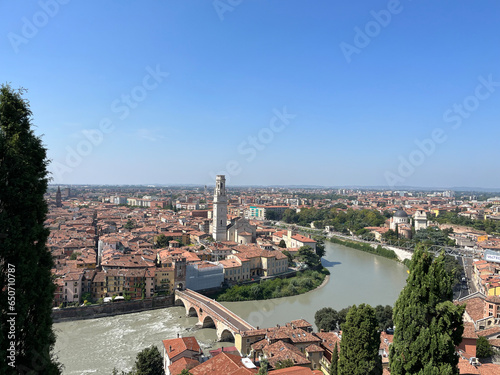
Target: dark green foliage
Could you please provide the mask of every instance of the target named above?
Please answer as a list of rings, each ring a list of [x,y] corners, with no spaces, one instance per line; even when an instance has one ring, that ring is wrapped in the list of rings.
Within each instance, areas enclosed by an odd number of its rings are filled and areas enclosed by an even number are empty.
[[[167,247],[169,246],[169,242],[173,240],[173,237],[171,236],[165,236],[164,234],[160,234],[156,237],[155,242],[155,248],[162,248]]]
[[[459,374],[457,366],[458,362],[458,357],[455,352],[455,347],[462,341],[463,327],[463,314],[465,306],[453,305],[452,300],[452,276],[445,270],[443,254],[436,259],[419,245],[415,251],[410,264],[410,273],[405,287],[402,291],[394,307],[393,316],[395,331],[393,343],[390,348],[390,367],[391,375],[408,374]]]
[[[329,375],[337,375],[338,373],[338,348],[337,343],[336,341],[332,355],[332,357],[329,369]]]
[[[322,258],[325,254],[325,248],[324,241],[324,237],[317,237],[313,239],[315,239],[317,243],[316,242],[316,247],[315,251],[319,258]]]
[[[369,209],[357,210],[347,209],[347,211],[343,211],[336,208],[326,209],[309,208],[303,209],[298,213],[291,209],[287,209],[284,214],[282,220],[287,223],[297,224],[303,226],[309,226],[311,222],[321,222],[321,226],[318,223],[318,227],[331,226],[337,231],[342,232],[349,230],[354,232],[368,226],[379,226],[385,223],[386,218],[376,210],[367,210]]]
[[[280,241],[278,246],[281,248],[286,248],[286,244],[284,240],[282,240]]]
[[[309,268],[313,268],[319,266],[321,263],[320,257],[309,246],[302,246],[299,250],[298,252],[297,259],[302,262],[306,264]]]
[[[375,375],[382,374],[382,366],[381,357],[379,356],[380,334],[377,330],[378,324],[375,315],[375,311],[370,305],[362,304],[357,307],[356,305],[352,306],[347,315],[347,319],[343,326],[343,331],[340,346],[340,352],[338,364],[338,375]]]
[[[479,336],[479,337],[476,343],[476,356],[479,358],[486,358],[492,356],[494,353],[493,349],[487,338],[483,336]]]
[[[416,243],[421,243],[425,245],[430,245],[451,246],[455,246],[455,241],[449,238],[448,237],[448,232],[449,231],[445,232],[436,227],[427,227],[429,228],[417,230],[413,238]]]
[[[257,375],[267,375],[268,373],[268,369],[269,365],[267,359],[262,359],[260,362],[260,367],[258,372]]]
[[[398,235],[394,230],[390,229],[388,230],[382,234],[382,238],[386,241],[392,240],[396,240],[398,239]]]
[[[294,265],[294,259],[290,252],[286,251],[288,250],[282,250],[283,254],[287,256],[288,260],[288,265],[289,267],[293,267]]]
[[[46,245],[49,230],[44,227],[48,208],[44,196],[48,184],[46,150],[31,128],[31,113],[28,102],[22,98],[23,90],[16,91],[7,86],[1,86],[0,91],[0,242],[1,246],[0,259],[0,308],[1,314],[0,355],[0,374],[38,373],[48,375],[61,373],[60,366],[52,354],[55,338],[52,326],[52,306],[55,287],[52,281],[51,270],[53,266],[53,259]],[[14,310],[9,310],[8,270],[14,277],[10,296],[15,296]],[[15,338],[9,338],[10,325],[8,311],[15,312]],[[16,370],[8,365],[10,360],[6,356],[13,340]]]
[[[131,375],[164,375],[163,362],[162,356],[156,346],[152,344],[152,346],[143,350],[137,354],[136,361],[133,369]]]
[[[276,363],[275,369],[281,369],[291,367],[295,366],[293,360],[289,359],[285,359],[285,360],[280,361]]]
[[[339,244],[359,250],[382,256],[391,259],[398,259],[394,251],[386,249],[379,245],[375,248],[366,243],[356,242],[347,240],[343,240],[335,237],[331,237],[330,240],[331,242]]]
[[[342,331],[343,328],[342,327],[345,322],[346,322],[347,316],[348,313],[351,307],[350,305],[349,307],[341,309],[338,313],[338,323],[339,327]]]
[[[191,371],[190,373],[189,370],[185,369],[184,369],[183,369],[180,374],[181,375],[192,375]]]
[[[332,331],[337,329],[338,327],[339,316],[337,311],[330,307],[325,307],[321,309],[316,311],[315,316],[315,323],[318,331],[323,330],[326,332]]]
[[[73,252],[70,257],[69,259],[72,260],[76,260],[79,255],[81,255],[81,253],[79,252]]]
[[[124,228],[130,230],[135,228],[136,227],[134,222],[130,219],[126,221],[128,222],[124,225]]]
[[[463,216],[458,215],[458,212],[448,212],[431,219],[441,224],[446,223],[466,226],[471,227],[478,230],[485,230],[488,234],[492,233],[496,233],[500,232],[500,222],[493,220],[476,220]]]
[[[388,328],[392,328],[394,324],[392,318],[393,314],[393,310],[391,305],[386,305],[385,307],[381,305],[377,305],[375,308],[375,313],[377,320],[379,324],[378,328],[380,331],[385,330]]]
[[[274,211],[266,210],[265,217],[265,219],[270,220],[280,220],[280,216],[279,212]]]
[[[323,268],[322,270],[316,271],[307,270],[302,272],[297,273],[297,276],[286,279],[282,279],[278,278],[257,283],[231,287],[216,297],[216,301],[239,301],[258,300],[285,297],[301,294],[318,287],[329,273],[327,269]]]
[[[453,285],[455,285],[460,284],[461,280],[461,276],[463,269],[463,267],[458,260],[454,257],[449,255],[445,255],[444,261],[444,265],[445,269],[453,278]]]

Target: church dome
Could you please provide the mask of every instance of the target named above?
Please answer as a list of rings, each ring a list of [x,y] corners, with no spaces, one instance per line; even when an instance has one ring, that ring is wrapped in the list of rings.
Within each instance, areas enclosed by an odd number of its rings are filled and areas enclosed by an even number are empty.
[[[407,213],[404,211],[400,209],[395,212],[394,217],[404,218],[408,217]]]

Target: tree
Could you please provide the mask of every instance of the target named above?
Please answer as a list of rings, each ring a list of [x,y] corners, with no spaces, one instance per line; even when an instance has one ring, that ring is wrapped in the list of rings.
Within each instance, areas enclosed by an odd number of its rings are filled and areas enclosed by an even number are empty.
[[[320,259],[316,253],[308,246],[303,246],[299,249],[298,253],[298,257],[300,261],[306,263],[306,264],[309,268],[313,268],[317,266],[321,263]]]
[[[319,258],[322,258],[325,254],[326,253],[325,249],[324,240],[321,238],[316,238],[317,243],[316,244],[316,249],[315,251]]]
[[[72,260],[76,260],[79,255],[81,255],[81,253],[79,252],[73,252],[70,257],[69,259]]]
[[[267,375],[268,373],[268,369],[269,365],[267,359],[262,359],[260,362],[260,367],[258,372],[257,375]]]
[[[282,250],[283,254],[287,256],[288,260],[288,266],[292,267],[294,264],[294,258],[289,251],[285,250]]]
[[[480,335],[476,343],[476,353],[477,357],[482,358],[486,358],[491,356],[495,353],[494,352],[491,345],[486,337]]]
[[[377,330],[378,324],[375,314],[375,310],[370,305],[362,304],[356,307],[356,305],[352,306],[347,315],[347,319],[343,326],[343,332],[340,344],[340,352],[338,364],[338,375],[374,375],[382,374],[382,366],[381,357],[379,356],[380,334]]]
[[[394,324],[392,319],[393,311],[392,307],[390,305],[386,305],[385,307],[381,305],[379,305],[375,307],[375,313],[377,320],[379,324],[378,328],[380,331],[385,330],[388,328],[392,328]]]
[[[136,361],[132,373],[134,375],[164,375],[163,362],[162,356],[156,346],[152,344],[152,346],[143,350],[137,354]]]
[[[391,375],[408,374],[460,374],[457,367],[458,357],[455,352],[455,348],[462,341],[463,327],[463,314],[465,306],[455,305],[451,302],[453,296],[451,286],[453,281],[451,275],[445,270],[444,259],[444,253],[435,258],[421,246],[417,246],[409,266],[409,274],[406,285],[401,292],[393,310],[393,317],[395,328],[393,343],[390,348],[390,367]]]
[[[281,360],[276,363],[275,368],[276,369],[281,369],[295,366],[293,360],[289,359],[284,359],[286,360]]]
[[[134,222],[130,219],[128,219],[126,225],[125,223],[124,228],[130,230],[134,228],[135,228],[135,226]]]
[[[155,248],[162,248],[167,247],[169,246],[169,242],[173,240],[173,237],[171,236],[166,236],[163,234],[158,234],[160,235],[156,236],[155,243]]]
[[[336,341],[332,355],[331,361],[329,369],[329,375],[337,375],[338,373],[338,348],[337,343]]]
[[[185,369],[184,369],[183,369],[180,374],[181,375],[192,375],[191,371],[190,373],[189,370]]]
[[[342,309],[338,312],[338,328],[342,330],[343,325],[346,321],[347,315],[351,307],[350,305],[349,307]]]
[[[281,248],[286,248],[287,246],[286,247],[286,243],[283,239],[280,241],[278,246]]]
[[[280,219],[280,214],[278,212],[274,211],[266,210],[265,215],[265,219],[269,220],[273,220],[275,221]]]
[[[337,328],[339,318],[338,313],[335,309],[329,307],[325,307],[315,312],[315,323],[318,329],[319,330],[323,330],[327,332],[338,329]]]
[[[0,374],[15,374],[33,372],[47,374],[61,374],[61,366],[54,357],[53,350],[56,338],[52,326],[52,308],[55,286],[52,280],[51,271],[53,260],[51,254],[46,245],[49,231],[44,225],[48,209],[43,195],[47,190],[48,179],[46,150],[42,144],[42,140],[33,133],[32,126],[31,111],[27,100],[22,97],[24,90],[12,90],[7,84],[0,87],[0,241],[1,245],[0,260],[0,309],[1,315],[0,354]],[[17,314],[8,316],[8,311]]]

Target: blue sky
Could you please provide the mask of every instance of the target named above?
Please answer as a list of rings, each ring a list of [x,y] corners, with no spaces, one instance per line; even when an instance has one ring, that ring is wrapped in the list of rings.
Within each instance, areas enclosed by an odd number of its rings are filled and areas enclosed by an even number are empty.
[[[500,188],[499,162],[500,76],[500,4],[496,1],[358,1],[354,2],[242,0],[198,1],[98,1],[41,0],[27,1],[0,1],[0,81],[27,88],[36,127],[49,151],[53,182],[63,184],[163,184],[186,183],[213,184],[215,174],[225,173],[229,184],[288,185],[286,184],[412,186]]]

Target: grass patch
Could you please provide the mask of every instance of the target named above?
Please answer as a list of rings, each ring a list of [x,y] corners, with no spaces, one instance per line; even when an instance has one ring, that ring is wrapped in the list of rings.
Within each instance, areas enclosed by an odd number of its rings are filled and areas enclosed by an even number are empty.
[[[398,260],[396,253],[392,250],[386,249],[379,245],[375,248],[369,245],[369,244],[340,239],[332,236],[329,240],[334,243],[342,245],[366,252],[382,256],[391,259]]]
[[[276,278],[271,280],[267,280],[251,284],[231,287],[218,294],[215,299],[220,302],[227,301],[227,302],[240,301],[261,300],[291,296],[305,293],[318,287],[330,273],[325,267],[319,270],[308,270],[300,272],[295,276],[287,279]]]

